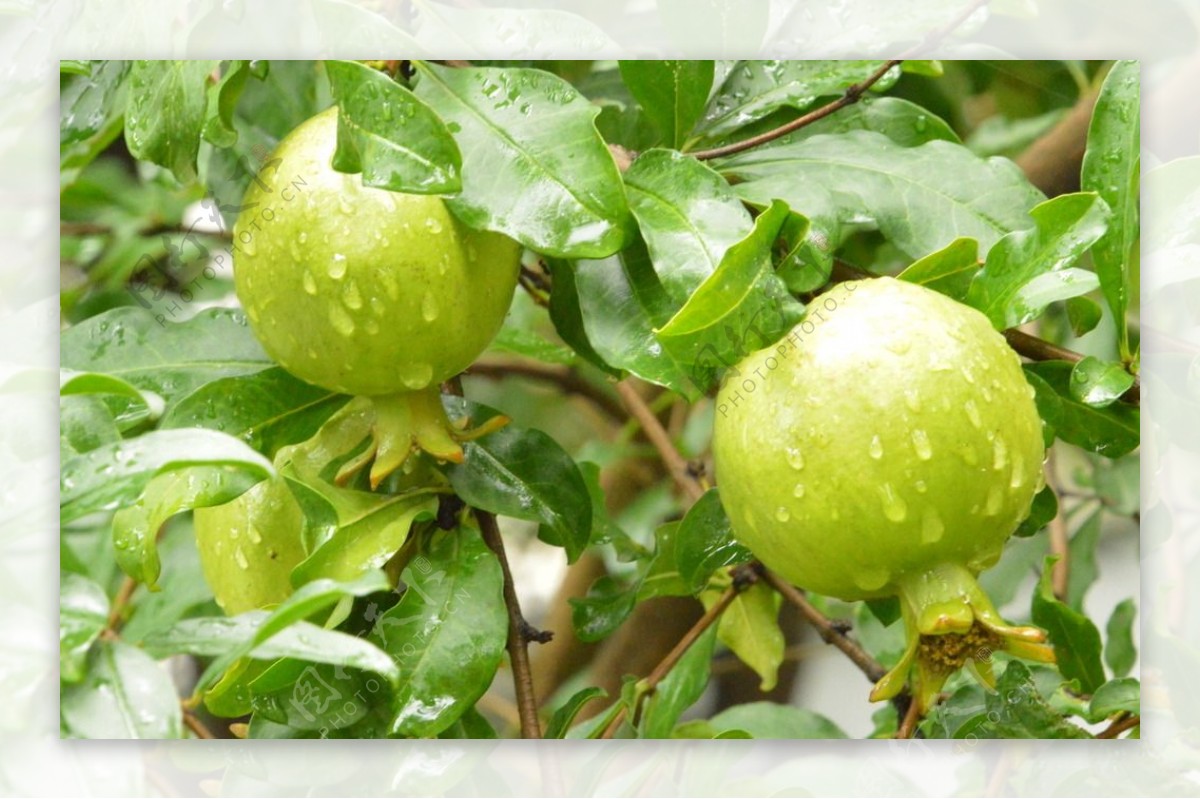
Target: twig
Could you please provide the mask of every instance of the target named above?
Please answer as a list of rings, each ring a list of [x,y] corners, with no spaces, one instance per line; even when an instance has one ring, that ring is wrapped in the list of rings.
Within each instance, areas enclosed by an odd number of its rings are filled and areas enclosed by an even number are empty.
[[[495,516],[487,511],[473,509],[485,542],[497,557],[502,569],[504,599],[509,619],[507,645],[513,672],[514,686],[520,718],[521,738],[541,739],[542,735],[532,681],[528,647],[528,633],[531,628],[525,620],[521,612],[503,542]]]
[[[705,493],[704,488],[692,473],[687,461],[677,450],[664,427],[629,381],[621,381],[616,384],[616,388],[630,414],[637,420],[646,436],[659,453],[663,463],[680,489],[689,500],[694,503]]]
[[[902,62],[898,59],[891,59],[862,81],[847,88],[841,97],[782,126],[744,140],[713,148],[689,153],[695,158],[702,161],[730,155],[750,149],[772,141],[811,124],[834,113],[842,108],[857,102],[868,89],[882,78],[892,69]]]
[[[113,600],[111,610],[106,622],[106,630],[116,633],[123,623],[124,611],[137,587],[137,581],[127,575],[122,582]]]
[[[756,574],[750,579],[737,579],[689,630],[644,680],[645,691],[642,695],[650,695],[698,638],[716,622],[740,592],[758,579]],[[628,705],[620,708],[599,737],[603,739],[611,739],[624,721],[628,714]]]
[[[182,719],[185,726],[195,734],[197,738],[204,739],[214,739],[217,737],[185,706],[182,710]]]
[[[1070,552],[1066,518],[1062,502],[1060,500],[1055,517],[1048,524],[1050,553],[1059,557],[1052,570],[1052,587],[1054,595],[1061,601],[1065,601],[1069,583]],[[1057,497],[1059,493],[1053,482],[1053,452],[1048,456],[1046,470],[1046,483]]]
[[[500,379],[507,376],[518,376],[556,384],[568,393],[576,394],[587,399],[593,403],[613,421],[624,422],[627,414],[621,403],[602,389],[581,376],[571,367],[559,367],[527,362],[479,362],[472,365],[466,373],[469,376],[476,376],[492,379]]]
[[[910,701],[894,737],[895,739],[908,739],[912,738],[920,719],[920,707],[919,703],[915,701]]]
[[[1004,330],[1004,336],[1013,350],[1034,361],[1063,360],[1073,363],[1083,360],[1084,355],[1044,340],[1015,328]],[[1133,405],[1140,405],[1140,380],[1135,374],[1133,385],[1122,395],[1121,399]]]
[[[838,649],[850,659],[874,684],[886,675],[887,670],[854,641],[838,628],[809,602],[802,592],[769,570],[763,570],[763,579],[786,599],[793,604],[817,631],[822,640]]]
[[[1119,716],[1104,730],[1095,736],[1098,739],[1115,739],[1123,733],[1135,727],[1140,726],[1140,716],[1136,715]]]

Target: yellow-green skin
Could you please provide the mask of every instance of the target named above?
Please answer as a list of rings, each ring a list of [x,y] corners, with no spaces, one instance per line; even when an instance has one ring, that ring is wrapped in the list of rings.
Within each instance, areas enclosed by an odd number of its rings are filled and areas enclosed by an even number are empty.
[[[1041,422],[1017,357],[982,314],[929,289],[889,278],[840,284],[814,301],[804,321],[776,345],[750,355],[728,375],[718,395],[714,435],[715,464],[722,498],[736,536],[767,566],[803,588],[847,600],[921,594],[930,579],[960,594],[957,566],[975,573],[994,564],[1043,483],[1044,448]]]
[[[248,189],[234,232],[235,286],[256,336],[273,359],[298,378],[330,390],[358,395],[379,395],[420,390],[439,383],[462,371],[485,349],[499,329],[510,304],[519,272],[520,245],[503,235],[470,229],[458,222],[438,197],[403,194],[364,186],[359,175],[339,173],[330,166],[336,143],[337,111],[336,106],[302,123],[282,141]]]
[[[302,512],[282,478],[275,478],[260,483],[232,502],[218,506],[196,509],[194,513],[194,529],[204,576],[218,604],[227,614],[232,615],[277,604],[291,594],[290,572],[305,556],[301,535],[303,522]]]

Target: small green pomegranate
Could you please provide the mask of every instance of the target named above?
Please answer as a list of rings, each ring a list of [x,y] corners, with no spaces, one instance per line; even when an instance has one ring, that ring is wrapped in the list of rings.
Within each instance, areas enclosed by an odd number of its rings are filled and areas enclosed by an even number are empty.
[[[803,588],[846,600],[899,596],[909,643],[904,659],[873,691],[873,700],[898,693],[916,663],[914,693],[925,711],[948,675],[970,660],[989,679],[988,655],[999,648],[1044,661],[1053,657],[1040,630],[1006,625],[974,578],[997,561],[1005,543],[1029,511],[1033,496],[1044,485],[1042,424],[1018,359],[982,314],[931,290],[889,277],[840,284],[813,302],[804,320],[779,343],[750,355],[726,376],[717,401],[713,448],[721,495],[736,535],[768,567]]]
[[[282,477],[261,482],[232,502],[217,506],[198,508],[194,511],[194,529],[203,572],[219,606],[230,615],[277,604],[291,594],[290,572],[305,556],[301,536],[303,521],[302,512]]]

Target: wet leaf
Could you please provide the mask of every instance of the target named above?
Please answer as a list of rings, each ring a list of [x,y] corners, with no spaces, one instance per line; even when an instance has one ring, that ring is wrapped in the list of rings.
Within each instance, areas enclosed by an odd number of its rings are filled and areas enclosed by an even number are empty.
[[[92,645],[105,627],[110,608],[108,599],[101,587],[91,580],[76,574],[63,574],[60,587],[59,623],[60,633],[60,677],[66,683],[76,683],[83,679],[86,673],[86,660]]]
[[[659,131],[666,147],[681,148],[693,126],[703,112],[713,83],[714,65],[712,61],[696,60],[637,60],[620,62],[621,77],[642,107],[647,116]]]
[[[175,688],[166,669],[138,648],[118,641],[104,640],[93,648],[88,658],[85,678],[80,682],[64,687],[60,701],[60,712],[65,733],[72,737],[95,739],[177,739],[184,738],[180,705]]]
[[[1055,598],[1051,584],[1053,565],[1057,560],[1056,556],[1046,558],[1042,575],[1032,600],[1032,621],[1048,631],[1050,642],[1054,647],[1059,669],[1065,679],[1077,681],[1081,692],[1088,695],[1105,682],[1105,674],[1101,659],[1101,641],[1099,631],[1087,617]]]
[[[207,106],[207,80],[219,62],[198,60],[142,60],[132,62],[128,79],[128,103],[125,113],[125,139],[130,152],[134,157],[158,164],[172,171],[181,184],[196,179],[196,164]]]

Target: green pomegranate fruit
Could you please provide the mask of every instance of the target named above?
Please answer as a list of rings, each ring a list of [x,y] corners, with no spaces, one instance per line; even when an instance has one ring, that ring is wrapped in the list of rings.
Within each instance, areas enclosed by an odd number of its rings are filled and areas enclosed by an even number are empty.
[[[1001,648],[1039,660],[1053,659],[1040,630],[1007,626],[975,580],[976,573],[994,564],[1044,482],[1042,425],[1018,358],[981,313],[930,290],[888,277],[840,284],[814,301],[802,322],[781,342],[750,355],[727,376],[718,396],[713,452],[721,495],[736,536],[769,568],[803,588],[848,601],[899,596],[909,643],[903,662],[876,686],[873,699],[895,696],[916,664],[915,694],[925,710],[950,672],[972,660],[986,680],[990,651]]]
[[[441,459],[460,460],[462,432],[452,429],[441,408],[437,386],[468,367],[491,342],[509,309],[520,268],[520,245],[503,235],[471,229],[459,222],[437,196],[411,195],[364,186],[360,175],[337,172],[331,165],[337,139],[338,119],[336,106],[309,119],[284,138],[249,187],[234,232],[235,286],[255,334],[271,358],[297,377],[330,390],[372,398],[378,415],[371,445],[361,463],[372,462],[371,482],[377,484],[415,449],[425,449]]]
[[[278,604],[291,593],[290,572],[305,556],[301,536],[303,521],[302,511],[282,478],[275,478],[260,483],[232,502],[217,506],[195,509],[194,514],[194,529],[203,572],[219,606],[229,615]]]

